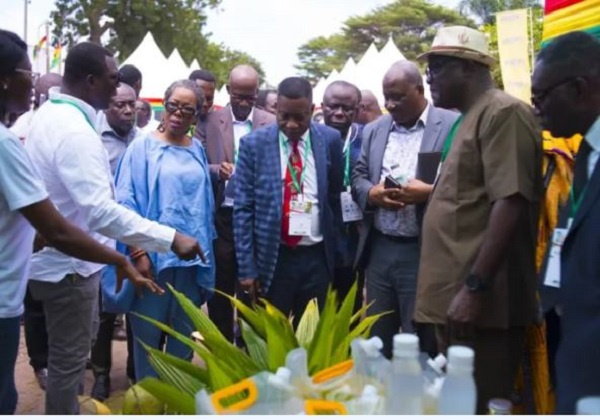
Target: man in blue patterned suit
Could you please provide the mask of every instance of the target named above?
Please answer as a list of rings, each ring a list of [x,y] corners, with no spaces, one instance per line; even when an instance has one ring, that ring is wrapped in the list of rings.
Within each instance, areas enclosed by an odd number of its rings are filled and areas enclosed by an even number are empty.
[[[309,300],[315,297],[323,304],[327,289],[333,278],[336,228],[341,213],[339,201],[343,183],[342,141],[339,132],[328,127],[310,123],[313,109],[312,89],[308,81],[302,78],[292,77],[282,81],[278,88],[277,123],[250,133],[240,143],[238,162],[236,169],[236,187],[234,205],[234,235],[240,284],[245,293],[255,296],[260,293],[285,314],[295,313],[297,323]]]

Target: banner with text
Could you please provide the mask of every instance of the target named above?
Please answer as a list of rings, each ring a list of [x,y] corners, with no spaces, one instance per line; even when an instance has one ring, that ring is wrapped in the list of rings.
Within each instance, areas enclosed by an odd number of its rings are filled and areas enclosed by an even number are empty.
[[[497,34],[499,58],[503,84],[506,92],[530,104],[531,90],[531,84],[530,61],[529,57],[530,41],[528,27],[529,13],[529,9],[520,9],[496,13],[497,22]]]

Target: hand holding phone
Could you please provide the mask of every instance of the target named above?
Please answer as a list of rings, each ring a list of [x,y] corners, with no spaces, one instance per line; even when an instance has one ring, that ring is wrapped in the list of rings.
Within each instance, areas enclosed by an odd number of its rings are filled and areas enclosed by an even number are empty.
[[[398,189],[402,188],[402,185],[391,176],[389,175],[385,178],[384,183],[384,187],[385,189],[398,188]]]

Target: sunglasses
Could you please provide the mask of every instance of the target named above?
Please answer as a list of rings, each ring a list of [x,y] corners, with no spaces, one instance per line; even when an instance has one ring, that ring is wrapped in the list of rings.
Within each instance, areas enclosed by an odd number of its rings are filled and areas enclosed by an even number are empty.
[[[176,103],[168,101],[163,104],[167,112],[172,114],[179,111],[183,117],[192,117],[196,115],[197,109],[193,107],[189,106],[182,106]]]

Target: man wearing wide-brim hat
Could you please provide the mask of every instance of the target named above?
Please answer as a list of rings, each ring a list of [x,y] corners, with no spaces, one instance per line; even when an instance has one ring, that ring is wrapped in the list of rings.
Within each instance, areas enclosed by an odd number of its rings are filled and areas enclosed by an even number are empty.
[[[525,327],[535,321],[536,309],[535,287],[536,283],[535,250],[539,194],[541,189],[541,150],[540,137],[530,106],[494,87],[490,69],[495,60],[490,56],[486,35],[471,28],[457,26],[440,28],[429,51],[419,58],[428,60],[427,78],[435,106],[459,110],[462,114],[445,141],[440,172],[425,215],[422,233],[422,245],[415,315],[416,321],[435,324],[440,350],[445,351],[448,345],[463,344],[474,348],[476,356],[475,373],[478,394],[477,413],[484,413],[490,398],[509,398],[523,351]]]

